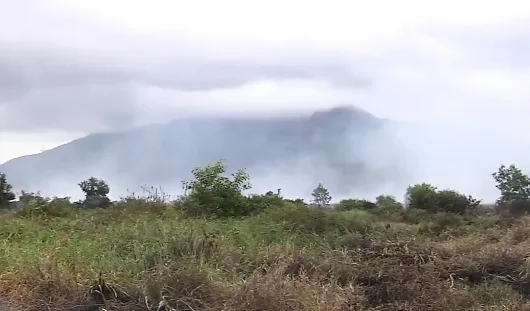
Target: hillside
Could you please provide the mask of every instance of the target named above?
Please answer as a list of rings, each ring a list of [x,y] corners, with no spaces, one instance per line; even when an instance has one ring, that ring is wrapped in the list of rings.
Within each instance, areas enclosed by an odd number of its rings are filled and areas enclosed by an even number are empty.
[[[76,184],[91,175],[106,179],[119,195],[128,189],[136,189],[143,185],[161,186],[173,193],[180,188],[181,181],[187,178],[192,168],[223,159],[233,168],[246,168],[255,178],[254,188],[260,191],[279,188],[294,196],[308,194],[317,182],[323,182],[338,195],[351,193],[352,189],[359,188],[366,189],[376,185],[397,181],[403,176],[399,171],[402,151],[388,130],[391,123],[353,107],[343,106],[298,117],[228,118],[215,118],[209,117],[181,118],[165,124],[150,125],[123,132],[94,134],[38,154],[13,159],[0,166],[0,170],[8,175],[14,188],[63,195],[78,191]]]

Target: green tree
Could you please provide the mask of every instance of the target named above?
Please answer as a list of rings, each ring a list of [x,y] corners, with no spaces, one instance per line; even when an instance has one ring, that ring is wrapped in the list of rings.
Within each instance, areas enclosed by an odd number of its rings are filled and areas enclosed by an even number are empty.
[[[376,199],[376,204],[381,207],[392,206],[400,206],[401,204],[397,201],[395,197],[391,195],[379,195]]]
[[[110,188],[105,181],[91,176],[88,180],[83,181],[78,184],[84,194],[85,192],[85,199],[82,205],[86,208],[103,207],[107,207],[111,204],[110,199],[106,196],[110,193]]]
[[[426,183],[422,183],[409,186],[406,192],[406,207],[409,208],[414,209],[433,210],[436,206],[436,201],[437,187]]]
[[[313,199],[313,203],[318,205],[319,207],[328,206],[332,198],[328,190],[320,183],[319,183],[317,187],[313,190],[312,195]]]
[[[492,175],[496,183],[496,188],[500,190],[501,194],[500,198],[496,201],[499,203],[508,203],[512,201],[528,201],[530,198],[530,178],[513,164],[508,167],[501,165],[497,172],[493,173]]]
[[[256,212],[248,199],[242,192],[251,189],[250,179],[246,171],[241,169],[231,175],[232,179],[226,176],[227,167],[220,160],[213,165],[208,165],[202,168],[195,168],[192,172],[194,179],[190,181],[183,182],[183,187],[185,194],[185,200],[187,209],[201,209],[201,213],[194,214],[205,214],[210,216],[223,217],[229,217],[246,216]]]
[[[16,197],[12,190],[12,186],[7,182],[7,178],[5,173],[0,173],[0,208],[8,208],[9,206],[9,202],[13,201]]]
[[[509,166],[501,165],[497,172],[493,173],[492,175],[496,183],[496,188],[500,190],[501,195],[497,201],[497,206],[501,208],[508,208],[509,212],[520,213],[526,213],[530,211],[530,178],[513,164]]]

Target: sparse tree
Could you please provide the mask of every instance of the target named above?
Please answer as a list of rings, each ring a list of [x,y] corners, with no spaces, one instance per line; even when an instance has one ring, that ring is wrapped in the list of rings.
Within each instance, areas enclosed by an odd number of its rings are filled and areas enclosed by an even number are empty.
[[[83,206],[88,208],[97,207],[106,207],[110,205],[110,201],[107,196],[110,191],[110,188],[106,182],[94,177],[90,178],[78,184],[81,189],[85,194],[85,200]]]
[[[501,196],[497,202],[502,204],[520,200],[528,201],[530,198],[530,178],[513,164],[508,167],[503,165],[494,173],[492,175],[496,183],[496,188],[500,190]]]
[[[329,192],[320,182],[317,187],[314,189],[312,194],[313,200],[312,200],[314,204],[318,205],[319,207],[328,206],[332,198]]]
[[[510,212],[523,214],[529,212],[530,212],[530,180],[529,176],[525,174],[513,164],[508,167],[501,165],[497,172],[493,173],[492,175],[496,183],[496,188],[500,190],[501,195],[497,201],[497,206],[502,209],[507,208]]]
[[[9,207],[9,203],[15,199],[16,197],[14,193],[12,191],[12,187],[7,181],[6,175],[4,173],[0,173],[0,208],[7,208]]]

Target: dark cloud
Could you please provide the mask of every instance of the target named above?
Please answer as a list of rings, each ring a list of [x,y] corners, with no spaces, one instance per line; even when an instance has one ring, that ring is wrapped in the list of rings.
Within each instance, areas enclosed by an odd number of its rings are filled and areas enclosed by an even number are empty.
[[[153,86],[186,91],[203,91],[222,88],[232,88],[267,79],[273,80],[292,79],[321,80],[340,86],[353,87],[360,87],[365,85],[363,80],[339,64],[292,64],[279,62],[268,65],[248,64],[232,60],[207,61],[203,62],[199,59],[186,59],[177,55],[166,60],[149,59],[149,49],[136,54],[128,54],[125,60],[120,59],[119,55],[91,56],[86,53],[79,55],[73,50],[32,46],[20,46],[14,45],[0,49],[0,107],[8,118],[8,122],[3,122],[0,126],[0,130],[27,131],[46,129],[81,130],[92,131],[132,125],[139,104],[135,97],[139,87]]]

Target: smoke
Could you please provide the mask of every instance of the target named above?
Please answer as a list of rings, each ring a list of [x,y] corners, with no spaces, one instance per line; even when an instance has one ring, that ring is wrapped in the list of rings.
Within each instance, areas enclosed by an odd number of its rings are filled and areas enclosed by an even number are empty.
[[[229,170],[246,169],[251,178],[252,193],[263,193],[280,189],[285,197],[309,199],[313,189],[321,182],[330,190],[334,201],[350,197],[372,199],[381,194],[390,194],[401,200],[408,186],[415,183],[427,182],[443,188],[452,188],[492,202],[498,196],[490,174],[501,165],[521,159],[526,149],[516,141],[505,138],[494,140],[485,133],[462,128],[394,122],[377,118],[363,111],[350,107],[339,107],[334,109],[311,111],[297,115],[257,117],[239,115],[234,117],[197,117],[183,118],[167,123],[151,125],[121,132],[94,134],[42,153],[9,161],[0,167],[0,171],[6,172],[17,190],[38,191],[45,195],[81,198],[82,194],[77,185],[80,181],[92,176],[106,180],[111,187],[111,197],[115,199],[131,193],[142,193],[142,187],[155,187],[175,196],[182,193],[182,181],[192,179],[191,169],[223,160]]]

